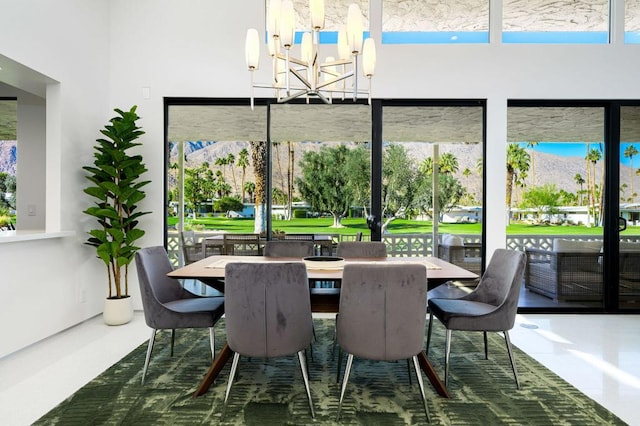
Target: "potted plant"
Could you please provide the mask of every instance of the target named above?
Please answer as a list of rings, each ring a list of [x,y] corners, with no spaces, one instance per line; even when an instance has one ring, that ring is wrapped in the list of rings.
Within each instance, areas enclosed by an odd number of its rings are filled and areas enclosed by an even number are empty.
[[[134,243],[146,233],[139,226],[139,218],[149,212],[139,212],[137,204],[146,196],[141,188],[150,182],[140,180],[141,175],[147,171],[141,155],[129,155],[128,150],[142,144],[134,142],[144,133],[135,122],[140,118],[136,113],[136,105],[128,111],[114,110],[118,115],[109,120],[108,124],[100,132],[106,137],[98,139],[95,147],[93,166],[83,166],[87,173],[86,177],[92,184],[83,190],[94,199],[94,205],[83,211],[97,220],[98,227],[87,232],[90,236],[85,243],[96,248],[97,255],[104,263],[107,269],[108,283],[108,295],[105,301],[104,320],[108,325],[117,325],[127,323],[132,319],[133,311],[128,289],[128,267],[139,248]]]

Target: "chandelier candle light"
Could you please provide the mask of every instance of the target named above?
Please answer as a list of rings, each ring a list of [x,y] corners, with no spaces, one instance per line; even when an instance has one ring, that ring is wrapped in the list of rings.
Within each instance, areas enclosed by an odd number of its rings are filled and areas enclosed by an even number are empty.
[[[374,74],[376,59],[375,41],[370,37],[363,41],[363,17],[358,4],[351,4],[348,10],[347,25],[338,32],[337,47],[338,60],[328,55],[322,64],[319,59],[320,53],[319,34],[325,24],[324,0],[310,0],[311,32],[303,33],[300,48],[300,56],[295,58],[292,54],[295,32],[295,17],[293,5],[290,0],[270,0],[269,4],[267,26],[267,46],[272,60],[273,80],[271,84],[254,83],[253,72],[259,68],[260,46],[260,37],[258,31],[252,28],[247,31],[245,49],[246,61],[251,77],[251,109],[254,105],[254,88],[266,88],[275,90],[275,96],[279,103],[285,103],[295,98],[316,96],[329,105],[332,101],[333,94],[337,93],[344,99],[346,93],[351,93],[355,102],[359,94],[367,95],[370,103],[371,99],[371,78]],[[368,88],[364,90],[358,88],[358,56],[362,56],[362,73],[368,80]],[[348,80],[352,84],[347,87]],[[291,75],[295,78],[292,82]]]

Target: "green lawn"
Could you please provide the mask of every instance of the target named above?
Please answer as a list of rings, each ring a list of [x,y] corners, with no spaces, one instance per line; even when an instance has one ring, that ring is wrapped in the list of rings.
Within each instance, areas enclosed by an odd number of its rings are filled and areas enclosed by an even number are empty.
[[[344,228],[332,228],[332,218],[314,218],[310,219],[274,220],[272,226],[274,230],[279,230],[288,233],[326,233],[352,235],[358,232],[369,233],[365,220],[361,218],[347,218],[342,221]],[[589,228],[582,226],[560,226],[513,224],[507,228],[507,234],[516,235],[601,235],[603,231],[602,227]],[[236,233],[253,233],[253,219],[236,219],[204,217],[194,220],[190,220],[186,222],[206,230],[220,230]],[[390,224],[388,231],[393,234],[412,233],[432,233],[432,223],[428,221],[420,221],[401,219],[397,219]],[[439,234],[481,234],[481,224],[441,224],[439,226]],[[640,227],[632,227],[625,230],[624,235],[640,235]],[[177,217],[169,217],[168,223],[171,227],[177,223]]]

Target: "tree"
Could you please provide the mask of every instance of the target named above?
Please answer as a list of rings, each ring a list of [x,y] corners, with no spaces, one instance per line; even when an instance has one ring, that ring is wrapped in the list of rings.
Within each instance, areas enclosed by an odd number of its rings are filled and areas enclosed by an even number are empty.
[[[540,142],[530,141],[526,143],[526,147],[531,149],[531,154],[530,152],[531,164],[531,182],[532,186],[535,186],[535,155],[534,157],[535,151],[534,149],[538,144]]]
[[[209,163],[203,162],[201,165],[195,168],[189,168],[185,169],[184,196],[187,206],[192,209],[194,218],[197,217],[197,212],[201,204],[214,197],[214,178],[212,170],[209,167]]]
[[[588,209],[593,215],[595,225],[598,226],[600,222],[600,217],[599,213],[601,210],[599,201],[601,193],[598,189],[596,178],[596,163],[602,159],[602,150],[595,148],[590,148],[590,144],[587,144],[587,153],[585,157],[587,165],[587,179],[588,201]]]
[[[229,153],[227,156],[226,161],[229,166],[230,166],[232,174],[233,188],[235,194],[239,194],[239,193],[236,180],[235,172],[234,168],[236,161],[235,155],[233,153]]]
[[[243,186],[243,191],[248,194],[248,198],[249,202],[255,202],[255,190],[256,186],[254,182],[246,182]]]
[[[522,187],[525,185],[525,180],[529,167],[530,157],[526,150],[519,145],[514,143],[509,143],[507,149],[507,154],[506,199],[506,203],[509,214],[509,222],[511,218],[512,196],[514,185]]]
[[[633,157],[637,155],[639,152],[632,143],[624,151],[624,157],[630,159],[630,182],[631,200],[632,203],[635,196],[633,186],[634,176],[634,172]]]
[[[441,212],[449,211],[458,204],[466,192],[459,180],[450,174],[438,174],[438,210]],[[433,175],[419,175],[415,180],[416,195],[413,201],[413,206],[423,213],[427,213],[432,210],[434,206],[433,197]],[[442,220],[442,213],[436,220]]]
[[[545,184],[545,185],[533,187],[526,191],[523,196],[523,201],[520,205],[524,208],[532,208],[536,210],[538,223],[544,221],[543,215],[547,215],[546,220],[551,220],[551,215],[558,212],[560,194],[554,184]]]
[[[218,157],[213,164],[221,168],[222,174],[226,181],[226,165],[228,164],[228,160],[227,157]]]
[[[234,197],[230,197],[226,196],[216,201],[213,206],[215,211],[220,212],[238,211],[242,211],[244,207],[243,203],[238,199]]]
[[[237,163],[238,166],[241,167],[242,172],[241,175],[241,201],[244,202],[245,200],[245,194],[246,192],[245,187],[246,169],[249,165],[249,154],[246,148],[243,148],[239,153]]]
[[[445,174],[454,175],[458,170],[458,161],[454,154],[450,153],[451,152],[446,152],[441,155],[438,161],[438,169],[440,173]]]
[[[319,212],[329,212],[333,217],[333,227],[341,227],[341,219],[346,215],[354,197],[354,183],[349,180],[354,176],[350,175],[347,164],[351,152],[344,144],[336,147],[323,146],[318,152],[309,151],[304,154],[300,164],[302,177],[295,180],[302,197],[310,204],[312,209]],[[368,176],[359,178],[368,180]]]
[[[255,208],[254,233],[260,233],[266,230],[266,180],[267,162],[266,164],[268,146],[266,141],[250,141],[251,151],[251,159],[253,164],[255,179],[255,188],[254,192],[255,196]]]
[[[363,207],[364,211],[364,217],[368,216],[368,209],[371,197],[371,189],[370,178],[371,174],[370,155],[370,151],[364,147],[358,146],[350,151],[346,166],[348,179],[353,189],[353,205],[358,205]]]
[[[382,216],[384,220],[382,227],[383,234],[391,222],[396,219],[404,216],[405,212],[413,207],[414,199],[416,194],[418,174],[412,158],[408,154],[404,146],[397,144],[391,144],[385,150],[383,154],[382,187]]]
[[[581,174],[577,173],[574,177],[574,181],[580,186],[579,195],[579,205],[583,205],[583,185],[585,181]]]

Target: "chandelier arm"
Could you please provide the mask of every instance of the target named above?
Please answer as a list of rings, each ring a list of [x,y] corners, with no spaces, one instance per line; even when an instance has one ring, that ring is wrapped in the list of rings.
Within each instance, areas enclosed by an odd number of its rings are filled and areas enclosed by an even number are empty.
[[[296,98],[306,94],[310,94],[309,90],[301,90],[284,98],[282,98],[278,99],[278,103],[286,103]]]
[[[353,76],[354,72],[352,71],[348,71],[350,72],[345,73],[334,78],[330,80],[328,80],[318,84],[317,88],[320,89],[324,87],[340,81],[342,81],[352,76]],[[338,91],[337,89],[336,92]]]
[[[312,89],[312,87],[311,83],[306,80],[296,69],[292,68],[290,68],[290,72],[300,80],[300,82],[304,85],[309,89]]]

